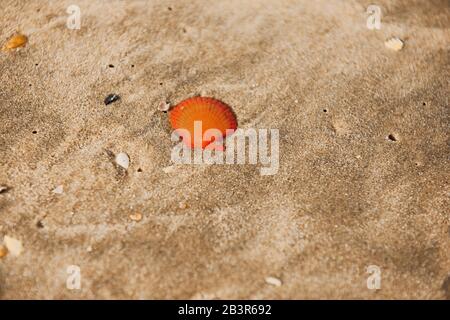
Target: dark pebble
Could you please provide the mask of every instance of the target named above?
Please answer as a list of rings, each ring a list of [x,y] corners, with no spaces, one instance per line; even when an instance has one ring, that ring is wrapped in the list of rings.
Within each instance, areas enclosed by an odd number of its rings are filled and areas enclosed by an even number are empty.
[[[104,101],[105,105],[108,105],[119,100],[120,98],[120,96],[115,94],[109,94],[105,99]]]

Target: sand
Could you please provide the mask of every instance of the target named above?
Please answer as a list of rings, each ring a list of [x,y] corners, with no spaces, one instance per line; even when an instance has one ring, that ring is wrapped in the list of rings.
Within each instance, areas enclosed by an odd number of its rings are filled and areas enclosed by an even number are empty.
[[[0,2],[0,43],[19,30],[30,38],[25,48],[0,53],[0,184],[10,188],[0,194],[0,235],[18,239],[24,247],[20,255],[0,258],[0,299],[54,299],[231,299],[351,299],[450,299],[449,143],[450,9],[448,1],[377,0],[382,10],[381,29],[368,30],[366,9],[373,1],[353,0],[179,1],[109,0],[45,1],[6,0]],[[215,97],[231,105],[237,116],[240,128],[278,129],[280,134],[280,168],[276,175],[260,176],[260,165],[171,165],[171,131],[167,115],[158,109],[166,100],[173,104],[198,94]],[[75,2],[81,8],[81,30],[68,30],[66,8]],[[379,267],[381,286],[378,290],[367,286],[369,265]],[[121,152],[127,153],[131,161],[127,170],[114,163],[114,156]],[[387,49],[384,42],[394,36],[405,42],[400,51]],[[81,275],[79,291],[68,284],[74,269],[78,265]],[[106,106],[103,101],[108,94],[118,94],[122,99]]]

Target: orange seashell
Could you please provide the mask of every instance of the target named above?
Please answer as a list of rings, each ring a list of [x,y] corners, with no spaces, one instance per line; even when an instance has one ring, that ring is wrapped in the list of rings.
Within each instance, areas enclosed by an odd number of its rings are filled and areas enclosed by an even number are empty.
[[[237,129],[237,120],[235,115],[231,108],[226,104],[214,98],[202,97],[193,97],[181,102],[172,109],[169,114],[169,118],[172,128],[176,130],[183,129],[190,133],[186,136],[181,134],[184,143],[191,148],[197,148],[201,147],[203,149],[213,142],[215,137],[209,139],[204,137],[205,132],[209,129],[215,129],[219,130],[222,138],[233,132]],[[201,130],[195,130],[195,122],[201,121]],[[201,134],[201,137],[195,138],[195,134]]]
[[[6,43],[3,48],[4,51],[13,49],[24,46],[27,42],[28,40],[27,36],[26,36],[22,34],[17,34],[13,36],[6,42]]]

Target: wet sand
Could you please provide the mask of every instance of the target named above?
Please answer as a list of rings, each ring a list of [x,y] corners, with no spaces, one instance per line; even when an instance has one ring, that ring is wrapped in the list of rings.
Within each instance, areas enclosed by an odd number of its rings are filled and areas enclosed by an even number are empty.
[[[448,1],[376,1],[383,11],[380,30],[368,30],[366,9],[372,1],[352,0],[282,1],[128,1],[76,0],[81,10],[81,30],[68,30],[66,8],[75,1],[0,1],[0,43],[19,30],[30,38],[25,48],[0,53],[0,184],[10,188],[0,193],[0,237],[9,236],[22,242],[23,252],[17,256],[9,254],[0,259],[0,298],[130,299],[243,299],[357,298],[366,299],[450,299],[449,145],[450,11]],[[171,130],[166,113],[157,110],[163,100],[173,104],[199,94],[218,98],[233,107],[241,128],[272,128],[280,131],[280,168],[276,175],[260,176],[260,165],[182,165],[171,167]],[[66,285],[68,265],[80,266],[81,290],[69,290]],[[381,290],[369,290],[367,269],[372,264],[381,270]],[[125,151],[131,160],[128,170],[117,168],[110,156]],[[405,45],[401,51],[388,50],[383,43],[392,36],[402,39]],[[104,100],[108,94],[119,94],[121,99],[105,107]],[[280,286],[265,282],[267,276],[281,280]],[[51,192],[62,184],[62,193]]]

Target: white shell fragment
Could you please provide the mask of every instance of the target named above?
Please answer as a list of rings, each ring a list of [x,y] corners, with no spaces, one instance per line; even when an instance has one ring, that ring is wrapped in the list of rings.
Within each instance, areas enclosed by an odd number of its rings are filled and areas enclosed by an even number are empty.
[[[188,207],[186,202],[180,202],[178,205],[179,209],[186,209]]]
[[[170,109],[171,105],[169,102],[163,101],[159,104],[158,109],[158,110],[162,112],[166,112]]]
[[[115,160],[116,164],[125,169],[128,169],[130,162],[129,156],[126,153],[122,152],[120,153],[119,153],[115,156]]]
[[[172,165],[170,166],[165,167],[161,170],[163,170],[163,172],[167,174],[172,173],[175,171],[175,166]]]
[[[54,188],[52,192],[56,194],[63,194],[64,190],[63,185],[61,185],[57,186],[55,189]]]
[[[404,41],[396,37],[394,37],[385,41],[385,46],[389,49],[396,51],[400,51],[404,46]]]
[[[134,213],[136,214],[132,214],[128,217],[132,220],[137,222],[141,221],[143,217],[141,213]]]
[[[273,277],[266,277],[265,280],[266,283],[274,286],[279,287],[283,284],[282,283],[280,279]]]
[[[16,257],[20,255],[23,251],[23,247],[21,242],[18,240],[11,237],[5,235],[4,238],[4,244],[11,255]]]

